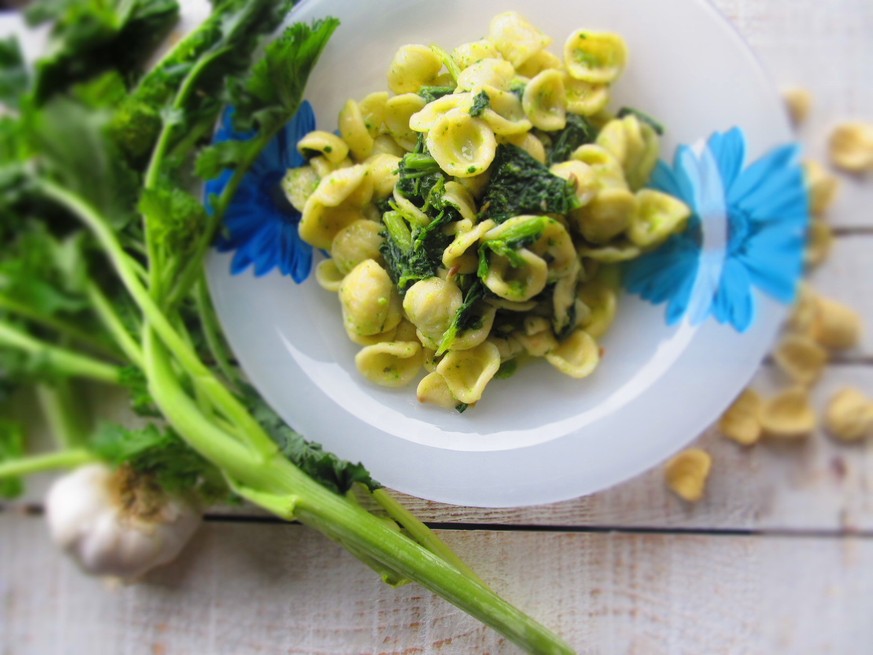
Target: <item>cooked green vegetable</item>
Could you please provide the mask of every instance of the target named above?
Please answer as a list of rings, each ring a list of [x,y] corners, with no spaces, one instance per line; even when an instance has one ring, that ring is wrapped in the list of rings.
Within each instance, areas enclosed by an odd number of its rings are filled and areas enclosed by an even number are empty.
[[[569,160],[573,152],[581,145],[594,142],[597,135],[597,130],[584,116],[568,113],[566,126],[554,136],[552,146],[549,151],[548,160],[550,164]]]
[[[499,144],[492,167],[492,175],[483,197],[481,213],[483,219],[492,219],[499,223],[515,216],[526,214],[555,213],[564,215],[577,206],[578,202],[572,187],[567,181],[552,174],[547,167],[537,161],[521,148],[508,144]]]
[[[268,0],[215,0],[212,18],[175,46],[155,67],[140,78],[126,56],[93,56],[137,43],[143,49],[133,52],[139,62],[177,8],[171,0],[95,2],[69,0],[34,4],[30,15],[36,20],[55,19],[54,37],[61,47],[36,66],[36,80],[23,79],[14,45],[0,49],[14,69],[0,84],[5,104],[21,110],[0,114],[0,238],[0,395],[39,385],[39,397],[58,443],[51,453],[27,456],[21,424],[8,415],[0,420],[0,493],[16,493],[18,478],[41,471],[77,467],[100,460],[153,478],[168,491],[196,495],[205,503],[232,495],[255,503],[282,518],[310,525],[342,544],[391,583],[415,580],[488,624],[530,652],[571,652],[557,637],[489,590],[449,548],[375,482],[361,465],[344,462],[301,437],[281,421],[245,383],[224,342],[204,280],[203,260],[242,179],[262,150],[298,109],[307,77],[338,23],[333,19],[294,25],[262,50],[258,41],[283,20],[291,3]],[[433,262],[443,222],[456,210],[443,200],[444,176],[435,175],[426,151],[403,163],[409,199],[429,217],[429,224],[410,226],[399,212],[393,243]],[[95,431],[80,399],[81,379],[129,390],[134,408],[153,422],[136,431],[112,424]],[[252,137],[202,148],[226,101],[236,106],[235,125]],[[206,212],[191,191],[195,171],[207,177],[224,168],[231,169],[229,182]],[[368,494],[393,521],[391,525],[348,496],[351,492]]]
[[[470,109],[470,115],[474,117],[480,116],[490,105],[490,98],[485,90],[483,90],[474,96],[472,105]]]

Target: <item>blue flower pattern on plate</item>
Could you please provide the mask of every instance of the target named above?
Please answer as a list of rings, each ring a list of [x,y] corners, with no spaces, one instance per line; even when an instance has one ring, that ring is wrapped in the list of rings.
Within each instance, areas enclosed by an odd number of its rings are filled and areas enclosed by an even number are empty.
[[[284,126],[264,150],[243,179],[225,213],[222,232],[214,245],[221,252],[235,251],[231,264],[231,273],[237,275],[252,266],[255,276],[262,276],[276,269],[299,283],[307,279],[312,267],[312,247],[300,239],[298,232],[300,213],[285,199],[280,183],[288,169],[302,166],[306,162],[295,146],[304,135],[315,129],[315,118],[311,105],[304,101],[294,118]],[[255,135],[236,131],[233,126],[233,109],[227,108],[213,142],[251,139]],[[220,176],[206,183],[205,192],[208,207],[210,197],[221,193],[229,182],[233,171],[225,169]]]
[[[650,186],[682,199],[693,210],[688,229],[670,239],[660,248],[644,255],[629,265],[625,275],[625,288],[654,304],[666,303],[666,320],[671,326],[687,315],[695,325],[711,316],[743,333],[751,326],[755,317],[754,287],[784,303],[791,303],[803,271],[803,256],[809,215],[807,191],[797,145],[791,144],[776,148],[745,168],[746,142],[742,130],[734,128],[724,133],[715,133],[700,147],[679,146],[672,167],[659,161]]]

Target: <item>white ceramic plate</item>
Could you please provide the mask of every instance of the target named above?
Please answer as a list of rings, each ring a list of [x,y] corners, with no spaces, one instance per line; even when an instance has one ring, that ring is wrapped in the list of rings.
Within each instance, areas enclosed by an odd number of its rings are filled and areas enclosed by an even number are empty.
[[[757,322],[742,335],[711,320],[699,325],[665,326],[664,309],[627,295],[621,299],[618,319],[602,343],[606,353],[599,369],[587,380],[568,379],[543,362],[524,367],[510,379],[493,381],[478,406],[461,415],[422,405],[415,400],[414,386],[394,392],[365,382],[354,367],[355,348],[344,335],[337,298],[310,280],[299,286],[278,274],[256,279],[251,273],[231,277],[228,256],[213,255],[207,268],[219,315],[232,346],[253,383],[289,424],[343,458],[362,461],[377,479],[393,489],[432,500],[474,506],[516,506],[552,502],[598,491],[627,479],[663,461],[697,436],[720,414],[751,377],[770,346],[785,312],[783,307],[759,294]],[[314,73],[305,96],[314,104],[319,127],[334,130],[339,108],[348,98],[387,88],[385,73],[394,50],[406,43],[436,43],[447,49],[484,35],[493,14],[516,9],[556,40],[551,49],[558,55],[565,36],[578,27],[616,31],[623,35],[630,47],[630,65],[614,90],[614,106],[633,105],[658,118],[667,128],[662,151],[671,154],[678,143],[692,144],[714,132],[738,125],[746,132],[751,160],[791,136],[775,89],[746,45],[723,17],[703,0],[664,0],[648,3],[631,0],[540,0],[534,4],[517,0],[410,0],[400,3],[390,0],[306,0],[292,15],[298,21],[332,14],[343,21]]]

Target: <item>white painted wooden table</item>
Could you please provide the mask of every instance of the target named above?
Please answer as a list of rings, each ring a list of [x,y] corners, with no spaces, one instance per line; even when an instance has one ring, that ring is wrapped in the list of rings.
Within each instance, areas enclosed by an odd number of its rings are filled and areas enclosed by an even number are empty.
[[[847,448],[818,433],[806,443],[781,448],[765,445],[745,450],[709,431],[698,442],[715,456],[708,496],[696,506],[685,505],[665,490],[660,469],[598,495],[549,506],[514,510],[480,510],[409,501],[499,592],[553,628],[582,652],[604,654],[798,653],[873,654],[873,442]],[[356,560],[320,536],[300,526],[282,524],[257,516],[212,516],[181,559],[133,587],[112,589],[82,575],[50,546],[36,495],[27,505],[6,506],[0,513],[0,653],[13,655],[55,653],[119,654],[378,653],[511,653],[517,650],[448,604],[413,585],[393,591]],[[842,118],[873,118],[873,2],[869,0],[716,0],[715,4],[746,37],[779,85],[803,85],[815,93],[815,109],[800,135],[811,156],[822,157],[827,129]],[[862,347],[832,364],[814,396],[819,408],[836,388],[851,383],[873,394],[873,178],[844,179],[841,197],[829,214],[838,236],[832,259],[811,278],[816,288],[861,310],[868,326]],[[779,384],[776,372],[764,365],[757,382],[762,389]]]

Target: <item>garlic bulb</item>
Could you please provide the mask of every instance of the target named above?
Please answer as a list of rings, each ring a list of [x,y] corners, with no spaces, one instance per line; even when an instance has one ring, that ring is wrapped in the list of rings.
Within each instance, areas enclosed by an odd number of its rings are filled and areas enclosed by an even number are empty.
[[[46,503],[46,515],[53,540],[76,560],[88,574],[118,577],[124,580],[135,580],[151,569],[174,559],[193,534],[200,523],[200,515],[193,505],[165,493],[150,479],[123,467],[116,472],[102,464],[91,464],[80,468],[56,480],[48,492]]]

